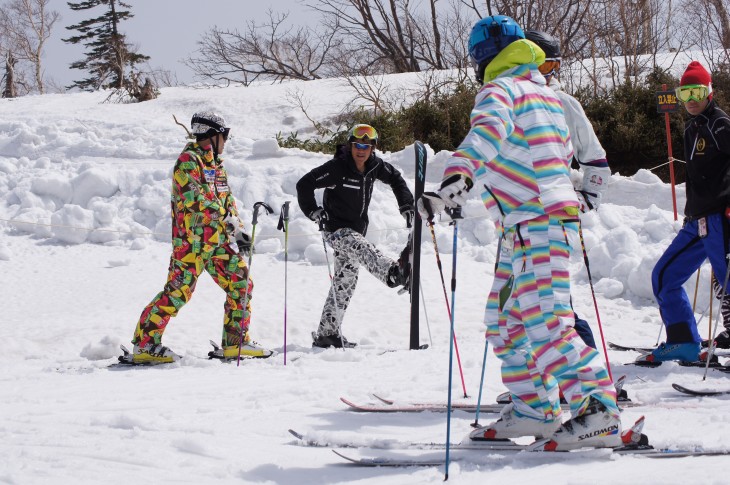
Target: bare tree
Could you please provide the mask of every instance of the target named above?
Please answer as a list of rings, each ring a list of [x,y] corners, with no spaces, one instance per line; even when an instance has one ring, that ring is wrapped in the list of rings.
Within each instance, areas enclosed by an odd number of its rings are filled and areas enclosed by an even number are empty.
[[[15,70],[16,60],[11,51],[6,51],[5,56],[5,72],[3,76],[3,85],[2,98],[14,98],[17,96],[15,76]]]
[[[204,35],[195,54],[184,61],[199,77],[210,79],[249,84],[259,78],[277,81],[289,78],[306,80],[327,77],[327,70],[332,60],[330,55],[334,48],[336,36],[334,32],[336,25],[316,33],[304,27],[296,28],[285,26],[289,14],[277,14],[270,10],[268,21],[260,25],[252,21],[248,23],[244,31],[213,29]]]
[[[42,57],[46,41],[50,38],[53,26],[60,18],[59,12],[48,9],[49,0],[12,0],[6,5],[4,14],[7,18],[5,27],[19,59],[26,61],[32,66],[35,89],[42,95],[45,91],[42,64]]]

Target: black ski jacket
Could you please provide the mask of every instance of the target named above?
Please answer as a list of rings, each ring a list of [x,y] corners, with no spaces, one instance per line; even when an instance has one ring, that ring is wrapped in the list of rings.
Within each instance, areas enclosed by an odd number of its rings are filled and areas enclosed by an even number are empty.
[[[691,219],[696,219],[714,213],[723,213],[730,204],[730,119],[726,113],[718,107],[715,101],[711,100],[707,108],[688,122],[684,134],[684,148],[686,164],[686,195],[685,216]]]
[[[401,211],[414,208],[414,198],[400,173],[390,164],[372,154],[366,162],[364,172],[360,174],[350,153],[340,144],[333,159],[307,173],[296,184],[299,207],[309,218],[318,207],[314,193],[315,189],[325,188],[323,198],[323,205],[328,217],[324,229],[330,232],[347,227],[365,235],[369,221],[368,216],[368,209],[375,181],[378,180],[391,186]]]

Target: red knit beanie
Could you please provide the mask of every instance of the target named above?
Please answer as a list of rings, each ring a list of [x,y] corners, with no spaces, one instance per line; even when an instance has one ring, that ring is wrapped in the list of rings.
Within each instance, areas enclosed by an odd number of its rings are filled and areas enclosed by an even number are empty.
[[[695,84],[698,84],[708,86],[710,93],[709,97],[712,97],[711,74],[704,68],[700,62],[696,61],[692,61],[686,69],[680,80],[680,86]]]

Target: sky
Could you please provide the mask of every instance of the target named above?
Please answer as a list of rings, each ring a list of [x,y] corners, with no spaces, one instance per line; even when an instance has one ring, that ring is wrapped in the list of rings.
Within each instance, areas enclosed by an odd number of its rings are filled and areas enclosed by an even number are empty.
[[[228,29],[241,28],[250,20],[262,21],[268,18],[267,11],[284,12],[289,11],[292,19],[308,21],[317,15],[301,5],[301,0],[272,0],[266,1],[244,0],[125,0],[135,17],[125,22],[121,26],[131,44],[138,46],[140,52],[151,57],[150,66],[155,69],[162,69],[175,72],[180,83],[193,81],[193,73],[181,61],[196,50],[196,44],[206,30],[214,26]],[[104,11],[101,7],[81,12],[72,11],[65,0],[51,0],[48,7],[61,13],[61,19],[54,27],[46,49],[44,61],[47,78],[52,78],[63,87],[84,76],[83,71],[67,69],[70,63],[83,58],[84,46],[65,43],[61,40],[76,33],[65,28],[84,19],[99,15]]]

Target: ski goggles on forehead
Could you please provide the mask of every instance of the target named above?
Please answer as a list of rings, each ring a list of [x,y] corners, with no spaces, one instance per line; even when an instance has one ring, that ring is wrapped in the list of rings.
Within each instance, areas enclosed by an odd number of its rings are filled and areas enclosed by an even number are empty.
[[[370,148],[373,146],[369,143],[354,142],[352,143],[354,147],[361,150],[365,150]]]
[[[561,61],[558,59],[546,59],[544,63],[538,66],[538,69],[540,73],[547,77],[548,76],[557,74],[560,67]]]
[[[691,85],[687,85],[676,88],[675,92],[677,97],[681,102],[686,103],[692,100],[700,102],[706,99],[711,92],[711,88],[707,86],[699,84],[695,84]]]
[[[350,136],[359,139],[367,138],[371,140],[376,140],[378,137],[377,131],[373,127],[369,125],[362,124],[360,125],[356,125],[351,131]]]

